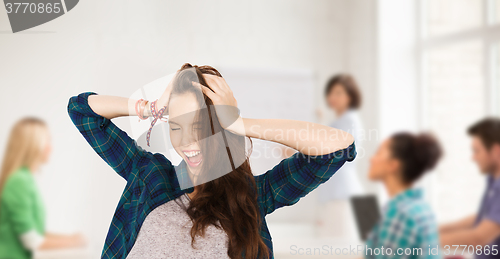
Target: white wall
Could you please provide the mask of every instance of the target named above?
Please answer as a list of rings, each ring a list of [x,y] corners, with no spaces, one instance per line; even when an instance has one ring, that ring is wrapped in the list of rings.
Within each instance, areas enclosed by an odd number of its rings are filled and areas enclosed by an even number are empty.
[[[0,12],[0,85],[3,92],[0,96],[2,125],[0,129],[0,146],[4,148],[9,129],[16,120],[25,115],[37,115],[49,123],[53,136],[54,152],[50,163],[44,168],[40,178],[41,189],[47,205],[49,231],[84,231],[99,252],[103,242],[124,183],[92,150],[73,126],[65,111],[70,96],[86,91],[94,91],[98,93],[127,96],[139,87],[177,69],[186,61],[194,64],[233,67],[311,69],[317,73],[316,100],[319,106],[323,105],[322,91],[324,83],[331,74],[342,71],[355,73],[366,94],[363,114],[367,127],[377,127],[374,61],[374,4],[366,1],[330,0],[309,1],[305,0],[279,1],[142,1],[82,1],[65,16],[22,33],[11,34],[6,12]],[[117,123],[125,129],[129,128],[127,119],[116,119]]]
[[[358,149],[358,170],[359,178],[368,192],[374,192],[374,184],[368,180],[367,175],[369,164],[369,159],[376,149],[380,139],[379,133],[380,117],[377,107],[379,107],[380,102],[377,94],[379,90],[379,85],[376,66],[378,58],[377,53],[377,37],[378,33],[377,12],[377,1],[355,0],[349,0],[349,12],[346,12],[346,18],[347,24],[346,31],[348,43],[346,45],[346,53],[345,70],[354,75],[361,89],[363,95],[362,106],[360,110],[365,133],[365,138],[360,149]]]
[[[380,103],[379,107],[380,125],[381,136],[385,137],[396,131],[403,130],[416,130],[419,126],[419,114],[418,110],[419,90],[419,83],[416,45],[417,41],[417,5],[416,1],[408,0],[378,0],[378,42],[377,50],[378,56],[377,62],[379,91],[378,91]]]
[[[418,67],[416,46],[418,33],[417,18],[417,1],[407,0],[378,0],[377,5],[377,45],[376,49],[377,57],[376,67],[377,71],[377,98],[379,102],[377,106],[379,137],[380,141],[399,131],[415,131],[419,129],[421,120],[420,105],[419,65]],[[380,205],[384,204],[388,199],[386,191],[382,186],[377,185]]]

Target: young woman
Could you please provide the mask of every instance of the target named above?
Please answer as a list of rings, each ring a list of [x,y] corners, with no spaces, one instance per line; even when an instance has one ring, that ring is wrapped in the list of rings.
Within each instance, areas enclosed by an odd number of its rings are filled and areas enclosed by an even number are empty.
[[[15,124],[11,132],[2,165],[0,177],[0,259],[31,259],[34,249],[51,249],[80,246],[84,244],[83,238],[79,234],[70,236],[50,234],[45,232],[45,215],[44,206],[34,180],[33,173],[37,172],[40,166],[48,161],[51,150],[50,138],[48,130],[44,122],[36,118],[24,118]]]
[[[414,183],[427,171],[433,168],[441,156],[442,151],[436,139],[430,135],[424,133],[417,135],[409,133],[398,133],[383,142],[376,153],[372,158],[369,174],[369,178],[374,181],[382,181],[390,197],[390,201],[384,208],[381,219],[372,230],[367,239],[367,245],[366,258],[440,258],[429,253],[429,248],[435,248],[439,245],[438,230],[435,219],[430,207],[424,200],[422,196],[422,189],[412,188]]]
[[[331,177],[347,161],[352,161],[356,154],[353,137],[345,132],[320,125],[291,120],[242,118],[237,111],[237,103],[230,88],[217,70],[209,66],[193,66],[185,63],[157,101],[149,102],[125,98],[83,93],[70,99],[68,108],[71,119],[93,148],[127,183],[109,230],[102,256],[106,258],[273,258],[271,238],[265,220],[266,215],[281,207],[291,205]],[[165,107],[170,127],[170,139],[176,151],[184,160],[175,168],[162,154],[146,152],[133,140],[110,120],[120,116],[138,115],[140,119],[149,116],[159,120],[164,113],[161,107]],[[245,150],[245,137],[262,139],[277,142],[300,151],[290,158],[285,159],[272,169],[259,176],[253,176]],[[223,171],[215,178],[211,176],[219,170],[226,170],[228,159],[230,169],[227,174]],[[188,188],[183,188],[186,174],[192,185]]]
[[[357,160],[351,163],[345,164],[336,174],[333,179],[318,187],[317,191],[319,200],[322,205],[318,207],[317,230],[318,235],[323,237],[338,238],[348,237],[356,239],[356,232],[354,218],[351,212],[352,210],[349,198],[354,195],[361,195],[364,191],[358,175],[357,167]],[[324,93],[325,99],[329,107],[336,115],[336,119],[328,126],[348,132],[354,136],[358,152],[362,143],[361,143],[363,127],[358,111],[361,106],[362,98],[361,92],[355,79],[350,74],[336,74],[326,84]]]
[[[333,110],[336,115],[336,120],[330,124],[330,127],[336,128],[348,132],[353,135],[359,151],[362,131],[363,127],[358,111],[361,106],[362,95],[357,83],[353,76],[346,74],[337,74],[332,77],[325,86],[325,98],[328,104],[329,108]],[[363,189],[357,173],[356,167],[357,161],[344,165],[336,174],[335,181],[330,181],[319,187],[318,190],[320,201],[325,202],[336,200],[346,200],[352,195],[358,195],[363,193]]]

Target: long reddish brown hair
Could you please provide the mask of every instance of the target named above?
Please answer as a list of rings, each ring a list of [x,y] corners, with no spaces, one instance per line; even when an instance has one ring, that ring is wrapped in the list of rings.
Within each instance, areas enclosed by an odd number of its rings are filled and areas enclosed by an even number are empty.
[[[196,193],[186,210],[193,223],[191,230],[192,243],[193,249],[196,235],[204,236],[206,227],[210,225],[223,229],[228,234],[228,256],[233,259],[245,257],[246,258],[269,258],[269,250],[260,236],[261,218],[257,202],[257,188],[248,159],[249,155],[245,147],[246,140],[245,136],[238,136],[227,131],[222,128],[215,113],[212,100],[191,85],[190,81],[197,81],[201,84],[211,89],[205,80],[203,74],[222,76],[216,69],[210,66],[195,66],[187,63],[182,66],[177,75],[177,81],[173,87],[171,97],[189,92],[194,93],[199,104],[207,109],[207,116],[197,115],[198,119],[202,126],[199,132],[199,139],[208,140],[199,142],[203,157],[202,171],[221,171],[221,161],[231,160],[231,172],[197,186]],[[211,142],[209,137],[222,132],[225,142],[215,140]]]

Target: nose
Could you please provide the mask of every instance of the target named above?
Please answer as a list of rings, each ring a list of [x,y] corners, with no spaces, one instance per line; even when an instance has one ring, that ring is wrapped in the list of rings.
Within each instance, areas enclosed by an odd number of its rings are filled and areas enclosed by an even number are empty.
[[[180,144],[182,147],[186,147],[196,142],[196,137],[194,133],[195,132],[190,131],[187,131],[183,132]]]

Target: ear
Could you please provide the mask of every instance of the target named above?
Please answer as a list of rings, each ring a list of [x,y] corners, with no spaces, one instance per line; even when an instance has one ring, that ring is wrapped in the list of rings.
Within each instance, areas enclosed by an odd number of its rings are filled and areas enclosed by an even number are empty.
[[[389,171],[391,175],[399,174],[401,170],[401,163],[398,159],[390,158],[387,164],[388,173]]]

